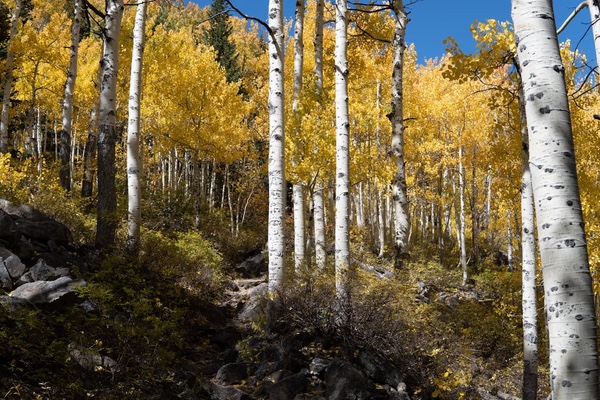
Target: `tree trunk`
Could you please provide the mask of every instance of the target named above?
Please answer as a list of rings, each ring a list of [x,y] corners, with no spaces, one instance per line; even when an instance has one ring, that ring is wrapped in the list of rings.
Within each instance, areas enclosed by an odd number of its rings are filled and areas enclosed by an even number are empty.
[[[460,265],[462,269],[462,284],[466,285],[468,279],[467,262],[465,238],[465,213],[464,190],[464,171],[462,157],[463,153],[462,144],[459,144],[459,155],[458,153],[459,161],[458,169],[459,193],[459,204],[457,229],[460,251]]]
[[[337,315],[339,322],[343,324],[347,320],[348,282],[348,273],[350,257],[349,244],[349,124],[348,97],[348,77],[349,73],[347,59],[347,0],[336,0],[335,54],[335,94],[336,116],[336,182],[335,205],[335,256],[336,290],[340,307]]]
[[[12,89],[14,56],[12,47],[17,34],[18,24],[22,6],[22,0],[16,0],[14,9],[12,10],[11,21],[11,27],[9,39],[7,47],[7,53],[5,63],[5,78],[3,88],[3,95],[2,108],[0,116],[0,153],[6,153],[9,151],[8,142],[8,130],[10,101],[10,97]]]
[[[65,90],[62,108],[62,128],[60,132],[60,149],[59,153],[61,162],[59,176],[62,188],[67,191],[71,191],[71,166],[70,162],[73,104],[73,96],[77,75],[77,65],[80,36],[80,26],[82,10],[82,0],[74,0],[74,12],[71,30],[71,40],[69,68],[65,84]]]
[[[599,399],[596,318],[593,292],[576,170],[569,107],[564,76],[564,68],[561,61],[551,0],[512,0],[512,11],[518,55],[523,83],[529,139],[530,160],[539,240],[544,280],[545,301],[549,338],[551,387],[553,400],[574,399]]]
[[[97,136],[95,132],[97,131],[97,107],[95,107],[90,113],[90,125],[84,151],[83,163],[84,167],[82,183],[82,197],[84,198],[92,196],[94,178],[95,174],[93,165],[93,161],[96,155],[97,145]]]
[[[523,357],[524,363],[522,396],[523,400],[536,400],[537,396],[538,381],[537,377],[538,371],[538,347],[536,289],[536,264],[534,222],[534,206],[533,193],[529,163],[529,141],[526,123],[525,104],[522,87],[519,90],[519,105],[521,124],[522,152],[522,175],[521,198],[522,233],[521,241],[522,245],[522,304],[523,326]]]
[[[270,118],[268,171],[269,183],[268,251],[269,255],[268,273],[269,277],[268,287],[270,299],[275,299],[284,282],[285,266],[285,231],[284,227],[285,217],[286,185],[284,171],[284,142],[285,138],[284,119],[284,40],[283,7],[282,0],[269,0],[269,27],[271,31],[269,37],[270,68],[269,99]]]
[[[302,88],[303,80],[304,45],[303,41],[304,29],[304,15],[305,9],[304,0],[298,0],[296,3],[295,18],[294,41],[294,72],[293,97],[292,106],[294,115],[298,122],[295,128],[298,136],[300,132],[302,124],[299,106],[299,99]],[[294,251],[295,269],[297,270],[306,263],[305,246],[305,208],[304,187],[302,182],[295,182],[293,185],[293,202],[294,224]],[[293,158],[293,162],[297,164],[296,158]]]
[[[106,0],[106,6],[105,25],[103,31],[103,37],[104,45],[102,62],[103,70],[100,93],[99,129],[98,140],[98,194],[96,247],[106,249],[114,244],[117,226],[116,205],[115,158],[116,132],[116,82],[118,67],[119,38],[123,11],[123,0]]]
[[[131,70],[129,101],[129,114],[127,144],[127,170],[128,192],[128,218],[127,249],[132,254],[138,254],[140,236],[141,212],[140,207],[141,197],[140,174],[142,168],[140,154],[140,115],[142,88],[142,76],[143,56],[145,44],[145,27],[147,3],[143,1],[137,5],[133,34],[133,48]]]
[[[317,268],[324,269],[326,264],[325,219],[325,205],[323,181],[323,177],[316,176],[315,181],[315,186],[313,196],[314,230],[315,252],[315,259]],[[317,96],[321,95],[323,84],[323,28],[324,22],[323,20],[324,0],[316,0],[315,23],[314,50],[314,54],[315,64],[314,69],[316,92]]]
[[[408,18],[404,8],[402,0],[393,0],[392,4],[395,17],[395,23],[393,43],[394,54],[392,80],[392,110],[390,119],[392,126],[392,150],[396,163],[396,171],[393,181],[394,221],[395,226],[394,245],[395,268],[401,268],[408,255],[408,234],[410,221],[408,211],[408,205],[405,170],[404,149],[404,132],[405,126],[403,122],[403,70],[404,52],[406,47],[405,40],[406,26],[408,22]]]

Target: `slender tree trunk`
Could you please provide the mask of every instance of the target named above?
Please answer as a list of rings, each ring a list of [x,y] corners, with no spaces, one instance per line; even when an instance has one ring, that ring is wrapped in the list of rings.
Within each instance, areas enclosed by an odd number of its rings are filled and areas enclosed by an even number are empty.
[[[299,106],[299,99],[302,88],[303,82],[304,44],[304,17],[305,9],[304,0],[298,0],[296,3],[295,18],[294,41],[294,76],[292,108],[296,120],[298,121],[295,127],[296,131],[296,138],[300,133],[302,124]],[[294,249],[295,269],[297,270],[306,263],[305,245],[306,241],[305,220],[305,205],[304,186],[302,182],[294,182],[293,187],[294,232]],[[293,162],[297,164],[296,158],[293,158]]]
[[[321,269],[325,268],[326,263],[325,220],[325,210],[324,189],[323,184],[324,178],[317,176],[316,179],[313,197],[315,256],[317,268]],[[317,97],[321,95],[323,84],[323,28],[324,22],[323,20],[324,0],[316,0],[315,23],[314,50],[314,58],[315,60],[314,73],[316,81],[316,91]]]
[[[521,124],[522,154],[522,175],[521,198],[522,233],[521,241],[522,245],[522,303],[523,325],[523,361],[524,359],[522,400],[536,400],[538,384],[538,347],[536,289],[536,264],[534,222],[534,206],[533,193],[529,163],[529,141],[526,122],[525,103],[522,86],[519,90],[519,105]]]
[[[379,238],[379,250],[378,257],[381,258],[384,256],[385,252],[385,217],[384,213],[385,209],[385,205],[383,201],[383,189],[377,189],[378,203],[378,224],[379,228],[378,232]]]
[[[84,198],[92,196],[93,190],[93,185],[95,174],[93,163],[93,161],[96,155],[97,145],[97,136],[95,132],[97,131],[97,109],[96,105],[90,113],[90,124],[88,132],[88,136],[85,144],[83,161],[84,165],[82,184],[82,197]]]
[[[269,103],[270,119],[268,173],[269,179],[269,206],[268,239],[269,263],[268,269],[269,279],[268,287],[270,299],[275,299],[284,282],[285,266],[285,211],[286,189],[284,170],[284,142],[285,138],[284,119],[284,40],[283,7],[282,0],[269,0],[269,26],[270,30],[269,41],[270,65]]]
[[[393,61],[392,86],[392,110],[391,114],[392,132],[392,153],[396,161],[396,171],[393,181],[394,216],[395,232],[394,256],[396,268],[401,268],[408,255],[408,235],[410,220],[409,221],[404,152],[404,132],[405,126],[403,122],[403,70],[404,52],[406,47],[405,40],[406,26],[408,22],[408,17],[404,9],[402,0],[393,0],[392,4],[395,17],[395,23],[393,43],[394,56]]]
[[[64,97],[62,107],[62,128],[60,132],[60,155],[61,165],[59,175],[62,188],[67,191],[71,191],[71,165],[70,163],[72,123],[73,105],[73,96],[77,75],[77,65],[80,36],[80,26],[82,10],[82,0],[74,0],[74,12],[71,31],[70,62],[65,85]]]
[[[552,400],[599,399],[596,317],[593,292],[576,170],[570,115],[563,67],[561,61],[551,0],[512,0],[512,16],[524,90],[529,140],[530,159],[540,250],[544,281],[545,300],[550,350],[550,368]]]
[[[347,0],[336,0],[335,52],[335,93],[336,115],[336,153],[335,234],[335,255],[336,289],[341,308],[338,315],[340,322],[344,323],[347,317],[348,285],[348,272],[350,259],[349,238],[349,209],[350,205],[349,190],[349,122],[348,99],[348,78],[349,72],[347,58]]]
[[[468,279],[467,262],[465,238],[465,213],[464,190],[464,171],[462,157],[463,153],[462,144],[459,144],[459,167],[458,172],[459,188],[459,211],[457,229],[460,251],[460,263],[462,270],[462,284],[466,285]]]
[[[5,78],[3,88],[3,95],[2,108],[0,116],[0,153],[6,153],[9,151],[8,142],[8,126],[9,120],[10,98],[12,88],[13,76],[14,52],[12,48],[17,34],[18,26],[22,5],[22,0],[16,0],[11,16],[11,27],[5,63]]]
[[[119,38],[123,11],[123,0],[106,0],[106,6],[105,25],[103,31],[104,48],[102,61],[103,71],[101,83],[98,142],[98,193],[96,247],[106,249],[114,244],[117,226],[116,207],[115,157],[116,135],[116,82],[118,67]]]
[[[127,170],[128,192],[128,219],[127,250],[133,254],[137,254],[139,249],[141,216],[140,204],[141,200],[141,181],[140,176],[142,168],[140,154],[140,115],[142,88],[142,76],[143,56],[145,44],[145,27],[147,2],[143,1],[137,5],[133,34],[133,49],[131,71],[129,101],[129,114],[127,144]]]

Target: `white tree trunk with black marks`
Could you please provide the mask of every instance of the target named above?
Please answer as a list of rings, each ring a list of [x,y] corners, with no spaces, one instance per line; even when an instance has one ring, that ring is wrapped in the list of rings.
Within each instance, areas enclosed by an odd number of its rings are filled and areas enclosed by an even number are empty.
[[[71,39],[69,69],[67,75],[63,102],[62,107],[62,128],[60,132],[60,148],[59,155],[61,162],[59,176],[62,188],[67,191],[71,191],[71,149],[73,102],[73,95],[75,87],[77,75],[77,65],[80,36],[81,19],[83,10],[82,5],[82,0],[74,0],[74,12],[71,30]]]
[[[5,78],[3,88],[3,95],[2,108],[0,116],[0,153],[4,153],[8,152],[8,126],[9,120],[10,98],[13,80],[13,75],[14,53],[12,47],[17,35],[19,20],[22,7],[22,0],[16,0],[11,16],[11,27],[5,62]]]
[[[301,129],[301,119],[299,107],[299,99],[302,88],[303,80],[304,46],[304,15],[305,9],[304,0],[298,0],[296,4],[295,17],[294,42],[294,73],[293,96],[293,111],[298,121],[296,128],[299,132]],[[295,267],[297,271],[304,264],[306,259],[305,251],[306,239],[305,224],[305,205],[304,184],[301,182],[296,182],[293,186],[294,233],[294,251]],[[297,159],[293,159],[293,163],[297,164]]]
[[[282,0],[269,0],[269,17],[268,22],[270,30],[269,41],[270,66],[269,103],[270,122],[268,168],[269,186],[268,250],[269,256],[268,274],[269,278],[268,287],[270,297],[273,301],[284,282],[285,264],[285,235],[284,228],[286,187],[284,171],[284,54],[284,40],[283,7]]]
[[[98,155],[98,194],[96,244],[98,248],[106,249],[114,244],[117,226],[116,207],[115,156],[116,134],[116,84],[118,68],[119,39],[123,12],[123,0],[106,0],[105,25],[103,29],[103,56],[101,61],[102,67],[99,114]]]
[[[145,27],[147,2],[143,1],[137,5],[133,34],[133,48],[131,70],[129,101],[128,107],[129,111],[127,145],[127,171],[128,193],[128,218],[127,251],[136,254],[139,248],[141,216],[140,206],[141,196],[140,176],[142,168],[140,154],[140,104],[142,88],[142,76],[143,56],[145,44]]]
[[[459,202],[457,228],[457,234],[460,252],[460,264],[462,271],[462,284],[465,285],[468,279],[467,261],[465,237],[465,205],[464,196],[465,198],[464,170],[462,158],[463,153],[462,144],[459,144],[458,157],[459,157],[458,164]]]
[[[403,261],[406,257],[408,252],[408,235],[410,222],[408,208],[404,151],[404,134],[405,126],[403,120],[403,70],[404,52],[406,47],[405,40],[406,26],[408,22],[408,17],[404,9],[402,0],[393,0],[392,5],[395,17],[395,23],[393,43],[393,52],[394,50],[392,81],[392,110],[391,114],[392,134],[392,143],[391,148],[396,164],[396,171],[393,181],[394,227],[395,266],[398,268],[402,267]]]
[[[599,399],[596,321],[593,292],[576,171],[569,107],[551,0],[512,0],[512,13],[519,61],[523,83],[529,139],[530,162],[537,221],[537,227],[544,281],[545,301],[550,350],[550,375],[553,400]]]
[[[335,97],[336,119],[336,165],[335,222],[335,255],[336,289],[339,300],[343,307],[348,298],[348,290],[347,285],[350,256],[349,245],[349,128],[348,93],[348,74],[349,76],[347,57],[347,0],[337,0],[336,5],[335,53]],[[345,309],[341,308],[340,318],[345,321]]]

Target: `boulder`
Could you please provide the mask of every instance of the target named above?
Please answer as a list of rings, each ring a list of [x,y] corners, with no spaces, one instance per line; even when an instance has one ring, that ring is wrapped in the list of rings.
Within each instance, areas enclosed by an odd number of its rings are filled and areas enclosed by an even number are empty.
[[[25,205],[15,206],[9,201],[4,199],[0,199],[0,209],[13,216],[24,218],[34,221],[41,221],[46,219],[50,219],[46,215],[29,205]]]
[[[210,382],[208,386],[204,388],[209,391],[211,400],[249,400],[253,398],[251,396],[234,387],[230,386],[222,385],[215,382]]]
[[[107,356],[103,356],[98,353],[86,348],[78,346],[71,342],[68,346],[69,353],[73,360],[77,362],[82,367],[87,370],[94,371],[98,371],[115,372],[118,368],[118,363],[113,359]]]
[[[68,297],[74,296],[76,289],[85,285],[85,281],[81,280],[74,280],[69,277],[61,277],[53,281],[38,281],[24,284],[10,293],[11,297],[23,300],[33,304],[45,304],[56,303],[60,300],[64,300]]]
[[[305,369],[300,372],[280,380],[272,385],[269,389],[269,399],[274,400],[292,400],[299,394],[306,391],[308,380],[308,370]]]
[[[12,290],[13,286],[12,280],[10,275],[4,263],[0,261],[0,287],[4,289],[9,291]]]
[[[330,400],[365,400],[371,398],[368,389],[368,382],[366,378],[360,371],[350,364],[335,358],[328,367],[325,374],[326,390],[326,397]]]
[[[248,371],[251,365],[250,363],[229,363],[231,364],[226,364],[219,369],[215,378],[218,383],[231,385],[234,384],[239,384],[247,380],[249,376]]]
[[[394,388],[398,386],[398,384],[404,381],[404,377],[393,365],[378,354],[374,349],[368,348],[363,348],[358,351],[357,360],[358,365],[360,365],[369,378],[375,382],[383,385],[386,384]]]
[[[265,274],[268,270],[268,266],[266,262],[265,256],[262,252],[248,258],[237,267],[237,271],[241,273],[243,277],[248,278],[257,277]]]
[[[21,234],[18,229],[11,216],[7,213],[4,210],[0,209],[0,242],[4,242],[9,247],[14,247],[19,240],[21,236]]]
[[[35,221],[22,218],[17,218],[15,223],[20,233],[29,238],[45,243],[51,240],[60,244],[67,244],[69,239],[70,232],[66,226],[56,221],[50,219],[38,221]]]
[[[21,261],[19,257],[8,250],[0,246],[0,263],[4,264],[10,276],[15,279],[20,277],[25,271],[26,267]]]
[[[312,375],[324,381],[325,375],[326,368],[331,364],[331,360],[326,359],[317,357],[311,361],[309,370]]]
[[[70,272],[68,268],[55,268],[47,264],[45,260],[40,258],[36,264],[30,268],[29,272],[34,281],[51,281],[59,278],[65,276],[67,276]]]

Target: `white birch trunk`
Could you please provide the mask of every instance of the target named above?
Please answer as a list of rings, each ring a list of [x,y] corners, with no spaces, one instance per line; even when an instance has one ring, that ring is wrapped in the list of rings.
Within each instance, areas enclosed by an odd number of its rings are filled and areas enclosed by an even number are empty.
[[[127,171],[128,193],[128,221],[127,248],[129,252],[136,254],[139,248],[141,216],[140,204],[141,198],[140,174],[142,168],[140,154],[140,103],[142,91],[142,76],[143,56],[145,44],[145,27],[147,2],[143,1],[137,5],[133,34],[133,48],[131,70],[129,101],[129,114],[127,144]]]
[[[561,61],[551,0],[512,0],[512,11],[519,61],[523,83],[529,139],[530,159],[540,250],[544,279],[544,288],[550,351],[550,375],[553,400],[596,399],[600,396],[598,383],[597,336],[594,300],[577,178],[569,108],[564,76],[564,68]]]
[[[8,127],[9,119],[10,97],[12,88],[13,76],[14,53],[12,47],[16,37],[22,5],[22,0],[16,0],[11,16],[11,27],[5,63],[5,78],[3,88],[3,95],[2,108],[0,116],[0,153],[4,153],[8,152]]]
[[[59,175],[62,188],[67,191],[71,191],[71,164],[69,159],[71,151],[72,120],[73,108],[73,96],[77,75],[77,65],[80,36],[80,31],[82,8],[82,0],[74,0],[74,12],[71,30],[71,40],[69,68],[65,84],[64,97],[62,107],[62,128],[60,132],[60,155],[61,165]]]
[[[394,244],[395,249],[394,256],[395,267],[400,269],[403,265],[403,260],[407,258],[408,248],[409,217],[405,170],[404,148],[403,99],[403,70],[404,52],[406,47],[405,38],[406,26],[408,22],[408,17],[404,9],[402,0],[393,0],[392,5],[395,17],[395,23],[393,43],[394,56],[393,61],[392,84],[392,110],[391,114],[392,134],[392,150],[396,163],[396,171],[393,181],[394,223],[395,227]]]
[[[336,154],[335,235],[335,255],[336,289],[342,308],[339,316],[341,321],[345,321],[345,303],[348,299],[347,278],[350,257],[349,248],[349,137],[348,87],[347,38],[347,0],[336,0],[335,56],[335,92],[336,114]]]
[[[299,121],[296,129],[298,134],[301,129],[301,118],[299,108],[299,99],[303,81],[304,43],[303,44],[304,28],[304,17],[305,9],[304,0],[299,0],[296,2],[294,40],[295,45],[294,50],[294,74],[293,97],[293,112]],[[306,263],[305,244],[306,240],[305,223],[305,204],[304,187],[302,182],[296,182],[293,186],[294,234],[294,249],[295,269],[298,270]],[[297,164],[295,157],[292,161]]]
[[[325,206],[323,180],[322,176],[316,178],[313,198],[315,257],[317,268],[324,269],[326,264],[325,219]],[[316,80],[316,89],[317,95],[320,95],[323,87],[323,28],[324,22],[323,20],[324,0],[316,0],[315,25],[314,50],[314,58],[315,60],[314,73]]]
[[[595,51],[596,61],[596,65],[599,65],[600,61],[600,6],[598,0],[587,0],[587,3],[590,14],[591,22],[591,27],[593,36]]]
[[[384,213],[385,207],[383,200],[383,192],[382,188],[377,190],[378,201],[377,206],[378,204],[378,224],[379,228],[378,232],[379,238],[379,252],[378,257],[381,258],[384,256],[385,252],[385,217]]]
[[[114,244],[117,226],[116,211],[115,153],[116,137],[116,85],[118,65],[119,40],[123,10],[123,0],[106,0],[106,6],[105,25],[103,29],[103,57],[101,62],[103,69],[101,82],[99,118],[98,153],[98,190],[96,247],[104,249]]]
[[[462,159],[463,150],[462,149],[462,145],[459,145],[458,175],[459,185],[459,210],[457,230],[460,252],[460,265],[462,269],[462,284],[466,285],[468,279],[467,262],[465,238],[465,213],[464,190],[464,171]]]
[[[269,183],[269,206],[268,239],[269,262],[268,269],[269,281],[268,286],[269,294],[272,301],[277,295],[277,291],[283,286],[285,269],[285,233],[284,228],[286,187],[284,171],[284,74],[284,40],[283,7],[282,0],[269,0],[269,16],[268,23],[271,31],[269,37],[270,68],[269,101],[270,124],[268,169]]]
[[[522,152],[522,175],[521,198],[522,233],[521,239],[522,249],[522,304],[523,326],[523,377],[522,400],[536,400],[538,383],[538,347],[536,289],[536,264],[534,222],[534,204],[533,193],[529,163],[529,141],[526,123],[524,98],[522,88],[519,88],[519,104],[521,124]]]

